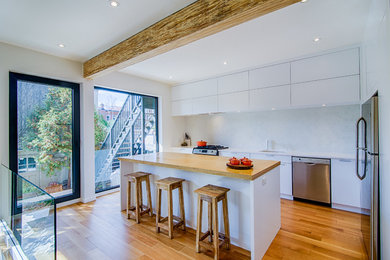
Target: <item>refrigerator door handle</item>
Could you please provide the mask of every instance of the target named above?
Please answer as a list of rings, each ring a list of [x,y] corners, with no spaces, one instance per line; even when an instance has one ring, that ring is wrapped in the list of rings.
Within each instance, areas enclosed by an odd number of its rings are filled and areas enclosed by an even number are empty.
[[[367,147],[367,124],[366,120],[362,117],[357,121],[356,128],[356,174],[359,179],[362,180],[366,177],[367,167],[367,152],[368,154]],[[360,162],[359,154],[360,150],[363,150],[364,152],[364,164],[363,175],[360,175],[359,170],[359,160]],[[359,147],[359,141],[360,133],[359,128],[361,121],[363,124],[364,135],[363,142],[363,147]]]

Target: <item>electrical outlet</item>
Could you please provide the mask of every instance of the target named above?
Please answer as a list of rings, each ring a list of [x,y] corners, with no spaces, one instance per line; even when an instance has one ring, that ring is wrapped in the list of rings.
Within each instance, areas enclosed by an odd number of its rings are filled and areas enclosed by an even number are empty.
[[[262,178],[262,184],[264,187],[267,183],[267,179],[266,178]]]

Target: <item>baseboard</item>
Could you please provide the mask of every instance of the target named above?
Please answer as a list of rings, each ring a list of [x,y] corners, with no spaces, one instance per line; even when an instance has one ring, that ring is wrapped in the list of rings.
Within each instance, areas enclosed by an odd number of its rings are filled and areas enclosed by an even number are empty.
[[[84,198],[81,198],[80,202],[81,201],[83,203],[88,203],[96,200],[96,196],[92,196]]]
[[[289,200],[293,200],[293,196],[292,195],[280,194],[280,198]]]
[[[362,214],[369,215],[370,211],[371,210],[367,209],[356,207],[345,205],[338,204],[334,203],[332,203],[332,208],[341,210],[346,211]]]
[[[78,199],[74,199],[74,200],[67,201],[60,203],[56,204],[56,207],[57,209],[63,207],[67,206],[80,202],[81,200],[79,197]]]
[[[99,197],[109,194],[113,193],[118,192],[120,191],[120,187],[117,188],[113,189],[112,189],[105,191],[101,191],[103,192],[96,193],[96,198]]]

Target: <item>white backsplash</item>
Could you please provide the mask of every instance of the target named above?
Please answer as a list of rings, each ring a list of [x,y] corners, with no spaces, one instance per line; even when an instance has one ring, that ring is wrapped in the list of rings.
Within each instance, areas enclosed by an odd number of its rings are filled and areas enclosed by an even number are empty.
[[[203,139],[207,141],[211,144],[219,144],[228,146],[232,148],[244,148],[250,150],[259,150],[266,149],[267,139],[269,143],[269,149],[285,151],[295,151],[311,153],[332,153],[353,154],[355,150],[355,142],[356,138],[355,129],[355,122],[359,118],[360,110],[358,105],[303,109],[299,109],[276,111],[252,112],[192,116],[186,118],[186,129],[194,141]]]

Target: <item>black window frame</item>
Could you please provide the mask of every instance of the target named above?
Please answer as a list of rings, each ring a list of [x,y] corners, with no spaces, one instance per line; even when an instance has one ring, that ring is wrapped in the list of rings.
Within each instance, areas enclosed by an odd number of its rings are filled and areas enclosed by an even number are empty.
[[[112,89],[107,87],[98,86],[94,85],[94,90],[99,90],[110,91],[124,94],[129,95],[136,95],[144,97],[148,97],[155,98],[156,102],[156,153],[159,152],[159,134],[160,136],[159,127],[159,97],[150,95],[137,93],[128,91]],[[95,191],[95,195],[96,194],[104,192],[115,189],[120,187],[120,185],[117,185],[104,190]],[[145,146],[145,143],[142,144]],[[96,173],[96,168],[95,171]]]
[[[9,71],[9,161],[9,168],[16,173],[18,173],[18,150],[17,109],[18,105],[17,100],[17,83],[19,80],[32,82],[60,87],[68,88],[72,89],[72,147],[73,145],[72,154],[72,180],[73,194],[55,198],[55,203],[60,203],[80,198],[80,144],[80,84],[77,83],[31,75],[13,72]],[[16,196],[16,182],[13,181],[13,195]],[[16,213],[18,210],[14,204],[13,207],[13,213]]]

